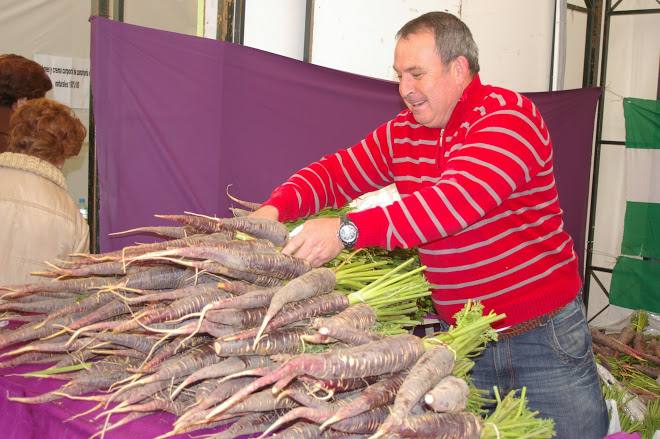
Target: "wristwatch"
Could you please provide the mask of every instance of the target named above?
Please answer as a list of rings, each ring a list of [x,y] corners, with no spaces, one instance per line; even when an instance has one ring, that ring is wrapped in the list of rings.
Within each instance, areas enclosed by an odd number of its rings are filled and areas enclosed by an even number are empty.
[[[345,216],[340,216],[340,226],[338,230],[338,237],[341,242],[346,249],[351,249],[357,241],[359,234],[357,226],[349,219]]]

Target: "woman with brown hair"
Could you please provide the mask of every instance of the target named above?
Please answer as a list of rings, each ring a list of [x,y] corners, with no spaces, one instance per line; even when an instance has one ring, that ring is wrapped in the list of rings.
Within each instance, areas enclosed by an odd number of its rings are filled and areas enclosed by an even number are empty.
[[[65,161],[79,153],[86,133],[86,129],[70,108],[49,99],[42,98],[30,100],[20,105],[12,115],[9,126],[9,143],[7,151],[0,154],[0,242],[0,285],[8,285],[39,281],[29,273],[43,269],[43,262],[67,254],[88,251],[89,230],[74,201],[67,191],[66,181],[61,169]]]
[[[5,152],[8,141],[8,129],[10,116],[18,103],[28,99],[41,98],[52,88],[52,82],[41,65],[20,55],[10,54],[1,54],[0,59],[0,153]]]

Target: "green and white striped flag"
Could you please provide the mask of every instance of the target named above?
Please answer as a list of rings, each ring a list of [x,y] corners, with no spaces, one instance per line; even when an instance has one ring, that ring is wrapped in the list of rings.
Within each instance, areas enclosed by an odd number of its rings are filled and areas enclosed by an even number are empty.
[[[624,102],[624,111],[626,131],[626,191],[627,199],[621,255],[617,259],[610,288],[610,303],[632,309],[642,309],[654,312],[660,312],[660,101],[626,98]]]

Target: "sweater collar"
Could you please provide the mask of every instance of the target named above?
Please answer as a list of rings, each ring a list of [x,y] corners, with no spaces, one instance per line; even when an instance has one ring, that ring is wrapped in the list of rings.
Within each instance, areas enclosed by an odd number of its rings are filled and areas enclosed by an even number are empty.
[[[46,161],[36,157],[24,154],[9,152],[0,153],[0,167],[15,169],[32,173],[47,179],[66,190],[67,186],[65,178],[61,170],[52,164]]]
[[[476,97],[480,94],[483,86],[480,80],[479,74],[478,73],[473,76],[472,80],[464,90],[455,107],[445,128],[453,126],[454,122],[462,120],[466,110],[469,108],[469,103],[474,101]]]

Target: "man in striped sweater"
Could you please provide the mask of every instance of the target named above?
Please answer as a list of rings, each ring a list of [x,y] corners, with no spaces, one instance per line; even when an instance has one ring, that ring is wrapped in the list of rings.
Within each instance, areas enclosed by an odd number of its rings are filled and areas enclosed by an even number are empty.
[[[474,384],[486,390],[498,385],[505,391],[526,386],[530,407],[555,420],[559,438],[600,438],[606,433],[607,415],[591,351],[591,341],[579,295],[582,286],[572,240],[564,229],[553,172],[552,145],[547,126],[533,102],[513,91],[482,84],[479,79],[478,50],[466,25],[449,13],[432,12],[410,21],[398,32],[394,66],[400,80],[399,90],[407,109],[379,127],[354,146],[325,157],[294,174],[287,182],[275,189],[266,203],[252,215],[284,221],[306,216],[328,206],[338,207],[363,194],[394,183],[403,199],[390,205],[351,213],[344,218],[310,220],[282,251],[303,258],[318,266],[335,257],[345,247],[417,248],[431,285],[437,314],[448,323],[468,299],[483,301],[485,308],[508,316],[500,324],[500,341],[489,346],[473,370]]]

